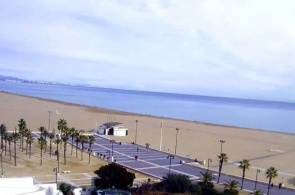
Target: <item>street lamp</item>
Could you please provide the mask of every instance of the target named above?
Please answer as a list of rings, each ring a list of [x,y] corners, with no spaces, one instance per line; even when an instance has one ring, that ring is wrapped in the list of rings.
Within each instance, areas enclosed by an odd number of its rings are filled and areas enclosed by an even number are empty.
[[[208,158],[208,166],[207,171],[209,171],[209,165],[211,161],[212,163],[212,159]]]
[[[169,154],[167,157],[167,159],[169,159],[170,160],[169,167],[169,174],[170,176],[171,167],[171,159],[174,159],[174,155]]]
[[[224,142],[225,144],[225,140],[220,140],[221,146],[221,155],[222,153],[222,148]]]
[[[137,128],[138,120],[134,121],[136,122],[136,127],[135,140],[135,145],[137,142]]]
[[[257,169],[256,174],[255,188],[254,190],[256,190],[257,182],[258,177],[258,173],[260,173],[260,169]]]
[[[111,160],[113,163],[113,144],[115,140],[111,140],[110,142],[112,143],[112,151]]]
[[[179,128],[176,128],[176,139],[175,150],[175,154],[176,156],[177,146],[177,141]]]
[[[55,172],[56,180],[56,186],[57,184],[57,178],[58,172],[57,167],[53,169],[53,172]]]
[[[57,172],[58,176],[59,174],[59,169],[60,171],[59,166],[59,150],[57,150],[57,166],[58,164]]]

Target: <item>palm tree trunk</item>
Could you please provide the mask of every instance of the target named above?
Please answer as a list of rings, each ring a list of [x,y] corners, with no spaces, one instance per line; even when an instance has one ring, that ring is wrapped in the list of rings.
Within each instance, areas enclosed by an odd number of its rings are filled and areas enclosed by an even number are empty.
[[[84,146],[83,148],[84,145],[82,141],[81,155],[81,161],[83,161],[83,150]]]
[[[40,164],[42,167],[42,156],[43,150],[42,152],[43,148],[42,146],[41,149],[41,160]],[[41,144],[42,144],[42,143],[41,142]]]
[[[11,160],[11,156],[12,158],[11,151],[11,142],[9,142],[9,148],[10,158],[10,162]]]
[[[26,142],[26,156],[28,153],[28,142]]]
[[[29,158],[31,158],[31,144],[30,142],[29,149]]]
[[[16,141],[14,141],[14,156],[15,166],[17,166],[16,159]]]
[[[3,152],[3,133],[1,136],[1,148]]]
[[[91,150],[89,150],[89,160],[88,164],[90,164],[90,162]]]
[[[51,158],[52,146],[52,139],[50,139],[50,156]]]
[[[219,171],[217,183],[219,183],[220,178],[222,169],[222,162],[220,162],[219,169]]]
[[[72,135],[72,143],[71,154],[72,156],[73,150],[73,139],[74,137]]]
[[[77,159],[77,154],[78,142],[76,142],[76,157]]]
[[[269,195],[270,190],[271,180],[273,178],[269,177],[268,189],[267,194],[268,195]]]
[[[7,140],[5,140],[5,155],[6,157],[7,144]]]
[[[24,136],[22,134],[22,141],[21,139],[22,145],[22,153],[24,148],[24,146],[23,148]]]
[[[46,144],[44,149],[44,153],[46,153],[46,150],[47,146],[46,148],[47,144]],[[46,141],[46,136],[44,136],[45,138],[45,143]]]
[[[64,145],[64,165],[66,165],[66,148],[67,142],[65,142]]]
[[[243,189],[244,180],[245,176],[245,166],[243,169],[242,179],[241,190]]]

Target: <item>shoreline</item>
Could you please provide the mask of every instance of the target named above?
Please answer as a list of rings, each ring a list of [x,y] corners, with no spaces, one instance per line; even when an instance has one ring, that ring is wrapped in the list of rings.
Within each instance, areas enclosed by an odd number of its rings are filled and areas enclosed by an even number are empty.
[[[115,136],[105,136],[120,142],[131,143],[136,137],[138,145],[150,144],[150,148],[160,150],[161,144],[161,151],[170,154],[175,154],[186,158],[202,160],[212,159],[212,163],[210,163],[210,170],[217,171],[218,167],[218,159],[217,155],[220,154],[220,140],[227,140],[223,145],[223,152],[227,154],[230,162],[238,162],[244,159],[250,160],[253,168],[248,171],[246,177],[250,179],[255,179],[256,169],[264,170],[272,166],[276,167],[280,173],[280,177],[274,180],[274,183],[278,183],[284,176],[286,185],[292,188],[295,181],[295,171],[292,159],[295,159],[295,135],[286,133],[226,126],[183,120],[152,116],[89,106],[82,105],[38,97],[34,97],[6,92],[0,92],[0,122],[6,125],[8,130],[12,130],[17,126],[19,118],[25,118],[29,129],[36,132],[41,125],[50,130],[57,129],[57,121],[62,118],[66,120],[69,127],[74,127],[79,130],[92,130],[111,119],[115,119],[128,129],[128,136],[123,137]],[[238,166],[232,163],[224,164],[223,172],[233,175],[241,175],[241,171]],[[162,118],[164,123],[163,128],[163,136],[162,143],[160,140],[161,124]],[[178,143],[176,151],[175,139],[178,135]],[[266,181],[266,177],[260,176],[262,181]],[[49,122],[49,112],[47,111],[52,111]],[[176,129],[179,129],[179,133],[176,133]],[[276,151],[279,146],[280,151]]]
[[[134,116],[150,117],[156,119],[161,119],[174,120],[183,122],[187,122],[195,124],[200,124],[212,126],[230,128],[236,128],[245,130],[250,131],[254,131],[274,133],[277,134],[277,133],[281,134],[290,135],[295,135],[295,133],[284,132],[272,130],[259,129],[251,128],[236,126],[226,125],[220,124],[210,123],[199,121],[195,121],[183,119],[156,116],[148,114],[135,113],[126,111],[110,109],[108,108],[103,108],[94,106],[86,105],[75,103],[58,100],[50,99],[34,96],[25,95],[21,94],[13,93],[5,91],[0,91],[0,93],[8,94],[22,97],[31,98],[38,100],[55,103],[72,106],[83,107],[90,109],[94,109],[96,111],[101,111],[104,113],[125,115]]]

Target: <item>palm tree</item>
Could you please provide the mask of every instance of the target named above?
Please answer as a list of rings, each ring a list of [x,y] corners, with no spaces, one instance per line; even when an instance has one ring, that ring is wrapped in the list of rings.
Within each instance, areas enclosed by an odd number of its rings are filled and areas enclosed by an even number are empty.
[[[57,170],[59,174],[59,148],[58,147],[61,142],[61,139],[60,138],[56,138],[56,140],[55,138],[53,142],[56,144],[57,148],[57,152],[56,150],[58,164],[58,170]]]
[[[51,158],[52,148],[52,143],[55,137],[55,130],[52,131],[54,132],[49,133],[49,136],[48,136],[50,140],[50,156]]]
[[[43,135],[46,130],[44,126],[42,126],[37,130],[39,130],[41,134],[40,137],[43,137]]]
[[[28,153],[28,148],[29,142],[28,144],[28,139],[31,135],[31,133],[30,129],[26,129],[25,134],[24,134],[26,138],[26,156]]]
[[[43,133],[44,138],[47,143],[47,137],[49,136],[50,132],[45,129],[45,131]],[[46,144],[44,149],[44,153],[46,153],[46,150],[47,146],[46,148],[47,144]]]
[[[67,142],[69,138],[70,134],[70,129],[66,127],[65,129],[64,127],[62,138],[63,143],[64,141],[64,165],[66,165],[66,155],[67,143],[69,142]]]
[[[29,135],[26,140],[26,141],[29,146],[29,158],[31,158],[31,146],[34,141],[34,138],[30,135]]]
[[[80,139],[82,147],[81,150],[81,161],[83,161],[83,157],[84,143],[87,143],[88,141],[88,137],[84,135],[80,135]]]
[[[18,134],[15,129],[15,132],[12,133],[12,139],[14,143],[14,156],[15,166],[17,166],[16,159],[16,143],[20,138],[19,132]]]
[[[8,138],[9,150],[10,160],[11,162],[11,143],[13,140],[13,139],[12,135],[9,135]]]
[[[80,141],[80,133],[78,132],[77,131],[75,135],[76,149],[76,159],[77,157],[77,153],[78,145]]]
[[[225,184],[225,189],[229,191],[229,192],[233,194],[236,190],[237,192],[239,182],[235,180],[230,180],[229,182],[228,180]]]
[[[59,134],[60,138],[61,136],[64,131],[64,130],[67,126],[67,121],[65,119],[60,119],[58,122],[58,126]],[[62,141],[61,143],[61,150],[62,148]]]
[[[20,148],[22,148],[22,153],[23,151],[23,143],[25,130],[27,129],[26,121],[25,120],[21,118],[18,122],[19,122],[18,126],[19,128],[20,142],[21,140]]]
[[[7,143],[9,135],[10,134],[6,133],[4,134],[4,138],[3,138],[5,142],[4,149],[5,147],[5,157],[6,155],[7,147]]]
[[[4,135],[7,131],[7,127],[3,124],[1,124],[0,127],[1,141],[1,148],[3,152],[3,141]]]
[[[89,162],[88,162],[90,165],[90,161],[91,151],[92,153],[91,148],[92,144],[96,143],[95,142],[95,137],[93,135],[89,135],[91,136],[88,136],[89,149],[88,153],[89,151]]]
[[[78,131],[73,127],[70,129],[70,134],[72,142],[71,152],[71,156],[73,152],[73,146],[74,138]]]
[[[269,195],[270,187],[272,178],[276,178],[278,175],[278,170],[273,167],[270,167],[270,168],[266,170],[266,177],[269,178],[268,189],[267,195]]]
[[[219,183],[221,173],[223,164],[225,161],[225,163],[228,162],[228,158],[226,154],[225,153],[221,153],[221,155],[218,155],[219,161],[219,171],[217,183]]]
[[[38,143],[40,147],[41,159],[40,164],[42,167],[42,161],[43,157],[42,153],[43,155],[43,149],[47,143],[44,137],[39,137],[38,139]]]
[[[263,192],[259,189],[260,190],[256,190],[252,193],[250,194],[255,195],[263,195]]]
[[[240,161],[239,169],[240,167],[243,171],[242,175],[242,179],[241,190],[243,189],[243,185],[245,176],[245,172],[246,168],[248,171],[251,166],[250,162],[248,160],[244,159],[243,161]]]
[[[214,178],[211,172],[207,171],[206,172],[202,173],[204,172],[200,172],[202,176],[201,178],[205,185],[209,184],[207,183],[212,183],[212,182]]]

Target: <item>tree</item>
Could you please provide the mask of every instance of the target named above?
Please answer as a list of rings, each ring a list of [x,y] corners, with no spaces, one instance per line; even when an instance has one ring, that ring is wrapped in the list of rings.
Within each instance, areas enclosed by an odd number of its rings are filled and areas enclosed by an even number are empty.
[[[59,148],[58,147],[61,142],[61,139],[60,138],[56,138],[55,140],[54,138],[54,143],[56,144],[57,148],[56,152],[58,164],[58,174],[59,172]]]
[[[75,135],[76,149],[76,159],[77,157],[77,151],[80,140],[80,134],[78,131]]]
[[[29,158],[31,158],[31,146],[34,141],[34,138],[30,135],[28,136],[27,137],[26,141],[29,146]]]
[[[51,158],[52,150],[52,143],[55,138],[55,130],[52,131],[54,132],[49,133],[48,138],[49,136],[50,144],[50,156]]]
[[[213,180],[214,178],[211,172],[207,171],[206,172],[202,173],[204,172],[200,172],[202,176],[201,178],[202,182],[198,184],[201,184],[203,187],[203,185],[207,187],[212,188],[214,187]]]
[[[79,137],[82,146],[81,153],[81,161],[83,161],[83,157],[84,143],[87,143],[88,141],[88,137],[84,135],[80,135],[80,139]]]
[[[163,184],[168,192],[177,193],[183,193],[189,191],[189,187],[191,186],[191,182],[188,176],[179,174],[167,174],[167,176],[163,177]]]
[[[4,135],[4,138],[3,138],[5,142],[4,148],[5,152],[5,157],[6,155],[7,147],[7,143],[9,136],[8,132],[7,134],[6,132]]]
[[[20,148],[22,148],[22,153],[23,151],[23,143],[25,131],[27,128],[26,122],[25,120],[21,118],[18,122],[19,122],[18,126],[19,128],[20,142],[21,140]]]
[[[44,137],[39,137],[38,139],[38,143],[40,147],[41,152],[40,150],[41,155],[40,164],[42,167],[42,161],[43,157],[42,153],[43,155],[43,149],[46,145],[47,143]]]
[[[270,168],[266,170],[266,177],[269,178],[268,189],[267,195],[269,195],[270,188],[271,182],[272,179],[277,177],[278,176],[278,172],[277,169],[273,168],[275,167],[270,167]]]
[[[1,141],[1,148],[3,152],[3,141],[4,135],[7,131],[7,127],[3,124],[1,124],[0,127]]]
[[[93,135],[89,135],[91,136],[88,136],[89,150],[88,149],[89,155],[89,162],[88,162],[90,165],[90,158],[92,150],[91,149],[92,143],[93,145],[95,141],[95,137]]]
[[[28,147],[29,143],[28,142],[28,138],[31,137],[31,133],[30,129],[26,129],[24,136],[26,137],[26,156],[28,153]]]
[[[62,140],[64,143],[64,165],[66,165],[66,155],[67,143],[69,142],[67,142],[69,138],[70,133],[70,129],[66,127],[65,127],[63,131]]]
[[[12,139],[14,143],[14,156],[15,166],[17,166],[16,157],[16,143],[20,138],[19,132],[18,134],[16,131],[12,133]]]
[[[45,129],[44,134],[43,132],[44,139],[47,143],[47,138],[49,136],[50,132]],[[46,153],[47,144],[46,144],[44,148],[44,153]]]
[[[259,189],[257,190],[256,190],[250,194],[254,195],[263,195],[263,192]]]
[[[233,195],[239,194],[239,191],[237,190],[238,188],[238,183],[239,185],[238,181],[234,180],[229,180],[231,181],[227,181],[225,184],[225,190],[224,192],[228,194],[235,194]]]
[[[219,161],[219,171],[217,183],[219,183],[221,173],[223,164],[224,163],[228,162],[228,158],[226,154],[225,153],[221,153],[221,155],[218,155]]]
[[[64,131],[64,130],[67,126],[67,121],[65,119],[60,119],[58,122],[58,126],[59,134],[60,138],[61,136]],[[61,141],[61,150],[62,148],[62,139]]]
[[[241,189],[243,189],[243,185],[245,176],[245,172],[246,168],[248,171],[251,166],[250,162],[248,160],[244,159],[243,161],[240,161],[239,169],[240,167],[243,171],[242,176],[242,180]]]
[[[9,150],[10,160],[11,162],[11,155],[12,157],[11,152],[11,143],[13,140],[13,139],[12,135],[9,135],[8,138]]]
[[[59,190],[65,195],[71,195],[72,187],[70,184],[65,183],[61,183],[59,186]]]
[[[192,195],[202,195],[202,191],[200,186],[196,184],[192,184],[189,188],[189,190],[191,194]]]
[[[46,130],[44,126],[42,126],[37,130],[39,130],[41,134],[40,137],[43,137],[43,135]]]
[[[134,179],[135,179],[135,174],[127,171],[125,168],[120,165],[115,163],[111,163],[111,164],[103,166],[98,170],[94,171],[95,174],[97,174],[99,178],[95,180],[95,184],[97,188],[111,188],[113,187],[121,189],[127,189],[131,187],[132,187]]]
[[[71,128],[70,129],[70,133],[69,131],[71,138],[72,143],[71,152],[71,156],[73,152],[73,146],[74,138],[78,131],[73,127]]]

